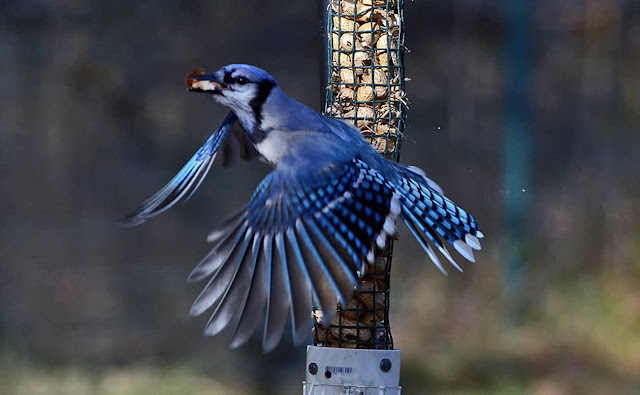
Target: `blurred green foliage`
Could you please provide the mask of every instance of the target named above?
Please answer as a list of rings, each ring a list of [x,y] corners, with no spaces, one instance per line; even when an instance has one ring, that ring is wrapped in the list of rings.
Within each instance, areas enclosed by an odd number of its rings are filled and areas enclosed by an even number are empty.
[[[186,366],[167,367],[163,368],[155,366],[135,365],[120,367],[112,367],[98,371],[82,366],[68,367],[52,366],[47,368],[26,363],[13,355],[5,354],[0,365],[4,377],[1,389],[3,394],[28,395],[171,395],[178,394],[197,395],[250,394],[240,383],[228,385],[204,376],[195,374]]]

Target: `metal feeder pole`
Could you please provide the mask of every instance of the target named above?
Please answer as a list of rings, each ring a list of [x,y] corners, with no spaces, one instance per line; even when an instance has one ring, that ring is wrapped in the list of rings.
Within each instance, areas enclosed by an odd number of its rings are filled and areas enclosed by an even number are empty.
[[[403,0],[318,0],[323,53],[321,61],[322,107],[324,114],[352,122],[381,154],[392,160],[398,160],[403,127],[406,114],[406,102],[404,84],[404,31]],[[390,271],[394,236],[388,238],[385,248],[377,250],[374,264],[368,266],[346,307],[338,303],[335,318],[330,322],[324,322],[322,312],[317,308],[313,309],[314,325],[312,332],[315,345],[307,347],[307,371],[303,389],[305,395],[326,394],[400,394],[400,350],[394,350],[389,321]]]

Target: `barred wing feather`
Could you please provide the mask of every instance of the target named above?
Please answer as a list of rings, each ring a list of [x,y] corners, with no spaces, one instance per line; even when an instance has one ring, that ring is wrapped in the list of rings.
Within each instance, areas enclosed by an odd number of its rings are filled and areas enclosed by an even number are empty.
[[[167,183],[161,190],[140,204],[138,208],[121,221],[122,227],[133,227],[141,224],[150,218],[162,213],[180,201],[187,201],[199,187],[213,165],[218,164],[224,167],[233,165],[240,160],[250,160],[259,156],[253,145],[244,131],[240,131],[233,128],[237,121],[236,117],[231,111],[205,143],[189,160],[172,180]]]
[[[331,320],[337,299],[344,303],[350,297],[357,280],[356,274],[363,269],[363,261],[372,259],[376,241],[386,237],[400,212],[399,196],[391,185],[377,172],[358,159],[319,170],[319,175],[301,181],[277,169],[270,173],[259,186],[249,204],[210,236],[215,247],[196,267],[188,279],[194,281],[212,277],[192,306],[191,314],[199,315],[213,306],[213,313],[205,330],[206,334],[217,334],[236,317],[231,346],[236,347],[247,341],[257,326],[261,315],[266,307],[263,346],[266,352],[277,346],[283,332],[287,316],[291,316],[294,339],[299,343],[307,335],[310,325],[310,311],[313,295],[325,314],[325,320]]]

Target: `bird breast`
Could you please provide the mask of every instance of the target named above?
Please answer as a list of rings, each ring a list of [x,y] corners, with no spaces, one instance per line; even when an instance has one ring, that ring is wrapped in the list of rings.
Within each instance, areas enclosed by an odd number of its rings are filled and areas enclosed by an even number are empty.
[[[296,137],[300,132],[281,131],[277,130],[270,130],[261,141],[255,144],[256,150],[269,162],[273,164],[279,163],[283,156],[285,156],[293,144]]]

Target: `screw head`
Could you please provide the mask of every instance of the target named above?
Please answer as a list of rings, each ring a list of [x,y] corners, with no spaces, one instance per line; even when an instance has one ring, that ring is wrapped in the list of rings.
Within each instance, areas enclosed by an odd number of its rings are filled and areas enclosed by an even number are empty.
[[[310,363],[308,367],[308,371],[313,375],[315,375],[317,373],[318,369],[318,367],[316,363]]]
[[[392,365],[391,361],[387,358],[383,358],[380,363],[380,367],[381,371],[386,372],[387,372],[391,369]]]

